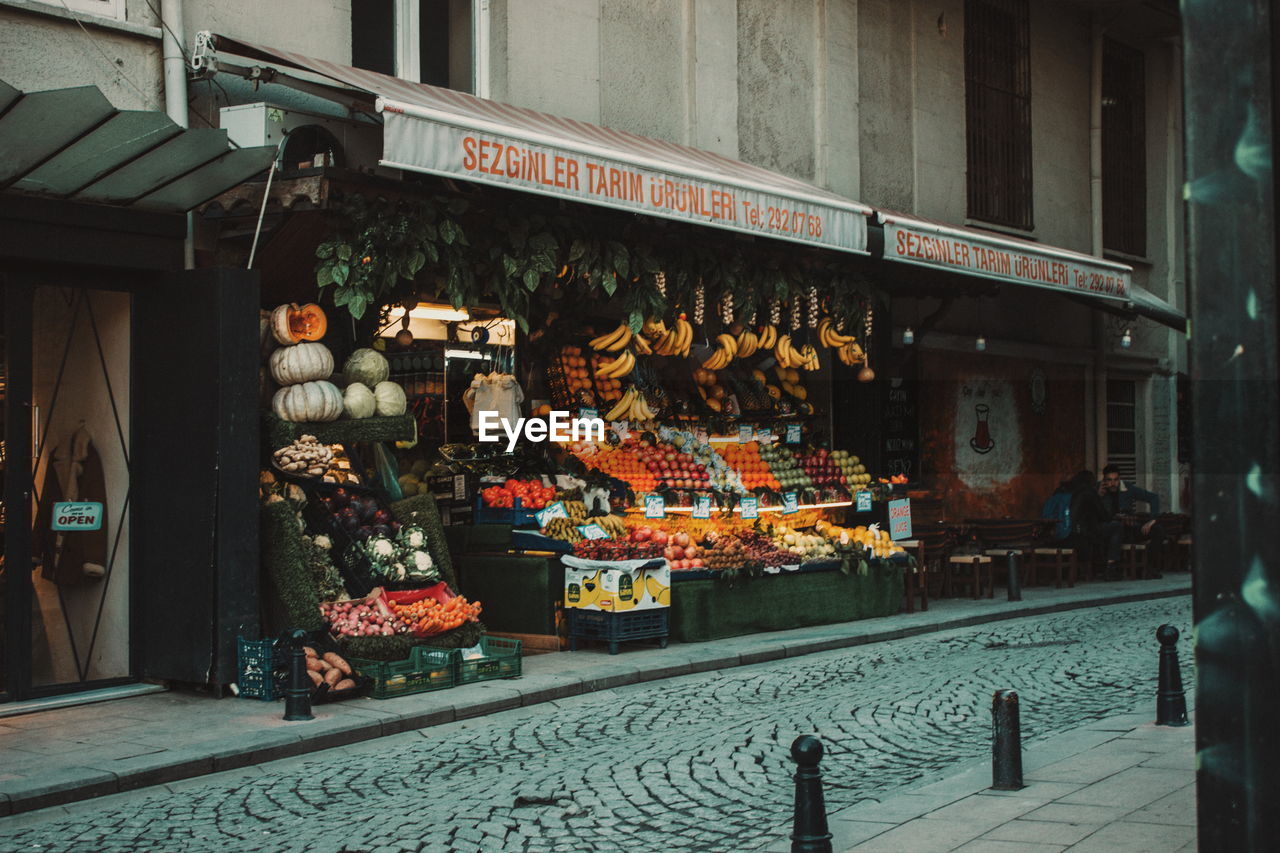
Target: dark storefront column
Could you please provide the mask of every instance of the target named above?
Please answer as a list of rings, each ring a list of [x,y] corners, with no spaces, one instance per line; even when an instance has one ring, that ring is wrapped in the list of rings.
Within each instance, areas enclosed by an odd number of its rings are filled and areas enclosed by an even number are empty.
[[[1277,371],[1277,219],[1275,210],[1276,66],[1276,10],[1271,3],[1230,0],[1184,0],[1185,95],[1194,430],[1194,488],[1193,492],[1197,685],[1195,709],[1198,756],[1199,848],[1205,851],[1273,851],[1280,833],[1280,749],[1276,715],[1280,705],[1280,542],[1275,533],[1280,443]]]
[[[135,302],[134,435],[139,448],[136,481],[136,606],[143,677],[223,686],[235,680],[235,636],[258,636],[258,502],[259,410],[258,273],[240,270],[212,269],[170,273],[166,285],[139,292]]]

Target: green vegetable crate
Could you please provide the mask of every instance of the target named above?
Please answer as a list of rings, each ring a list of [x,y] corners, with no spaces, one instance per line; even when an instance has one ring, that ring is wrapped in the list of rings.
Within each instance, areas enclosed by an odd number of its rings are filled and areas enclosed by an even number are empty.
[[[386,699],[453,687],[457,683],[457,670],[454,651],[423,648],[419,646],[411,649],[410,657],[406,660],[389,662],[351,658],[347,661],[359,673],[374,680],[371,695],[374,699]]]
[[[463,684],[487,680],[519,677],[522,673],[521,640],[484,635],[478,644],[483,656],[469,659],[464,656],[464,650],[454,650],[457,682]]]

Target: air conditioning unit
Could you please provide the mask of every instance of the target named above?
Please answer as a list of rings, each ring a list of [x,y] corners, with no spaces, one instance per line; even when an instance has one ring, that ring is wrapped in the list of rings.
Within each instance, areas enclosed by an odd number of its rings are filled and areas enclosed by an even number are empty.
[[[220,127],[226,131],[231,142],[242,147],[274,146],[279,148],[277,160],[283,175],[297,174],[310,169],[332,166],[390,175],[397,173],[377,166],[382,152],[382,128],[378,125],[341,118],[308,113],[264,103],[254,103],[220,108]]]

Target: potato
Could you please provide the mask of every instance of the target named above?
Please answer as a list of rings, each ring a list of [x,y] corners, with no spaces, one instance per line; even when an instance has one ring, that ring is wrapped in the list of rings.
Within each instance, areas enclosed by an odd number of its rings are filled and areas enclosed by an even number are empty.
[[[306,672],[310,677],[315,687],[319,687],[324,681],[321,675],[317,672],[309,670]]]
[[[304,653],[307,658],[318,658],[319,656],[316,650],[312,647],[308,646],[304,646],[303,649]]]
[[[336,691],[351,689],[357,685],[354,680],[347,678],[339,681],[333,688]]]
[[[331,686],[335,685],[338,681],[342,680],[342,672],[335,667],[330,669],[324,673],[323,680]]]
[[[307,658],[305,662],[308,671],[317,672],[322,672],[331,667],[325,661],[315,658]]]
[[[345,675],[352,675],[352,670],[349,664],[340,656],[332,652],[328,652],[322,658],[332,666],[340,670]]]

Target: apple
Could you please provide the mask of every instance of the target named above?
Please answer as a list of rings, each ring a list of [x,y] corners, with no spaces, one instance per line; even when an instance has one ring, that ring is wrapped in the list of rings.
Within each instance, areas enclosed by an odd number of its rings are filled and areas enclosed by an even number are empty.
[[[642,542],[649,541],[653,535],[653,531],[647,527],[641,527],[634,531],[631,536],[632,541],[637,542]]]
[[[659,530],[654,530],[651,537],[654,544],[661,546],[666,546],[668,542],[668,535],[665,531]]]
[[[682,548],[687,547],[690,543],[690,539],[687,533],[681,531],[673,535],[672,540],[673,544]]]

